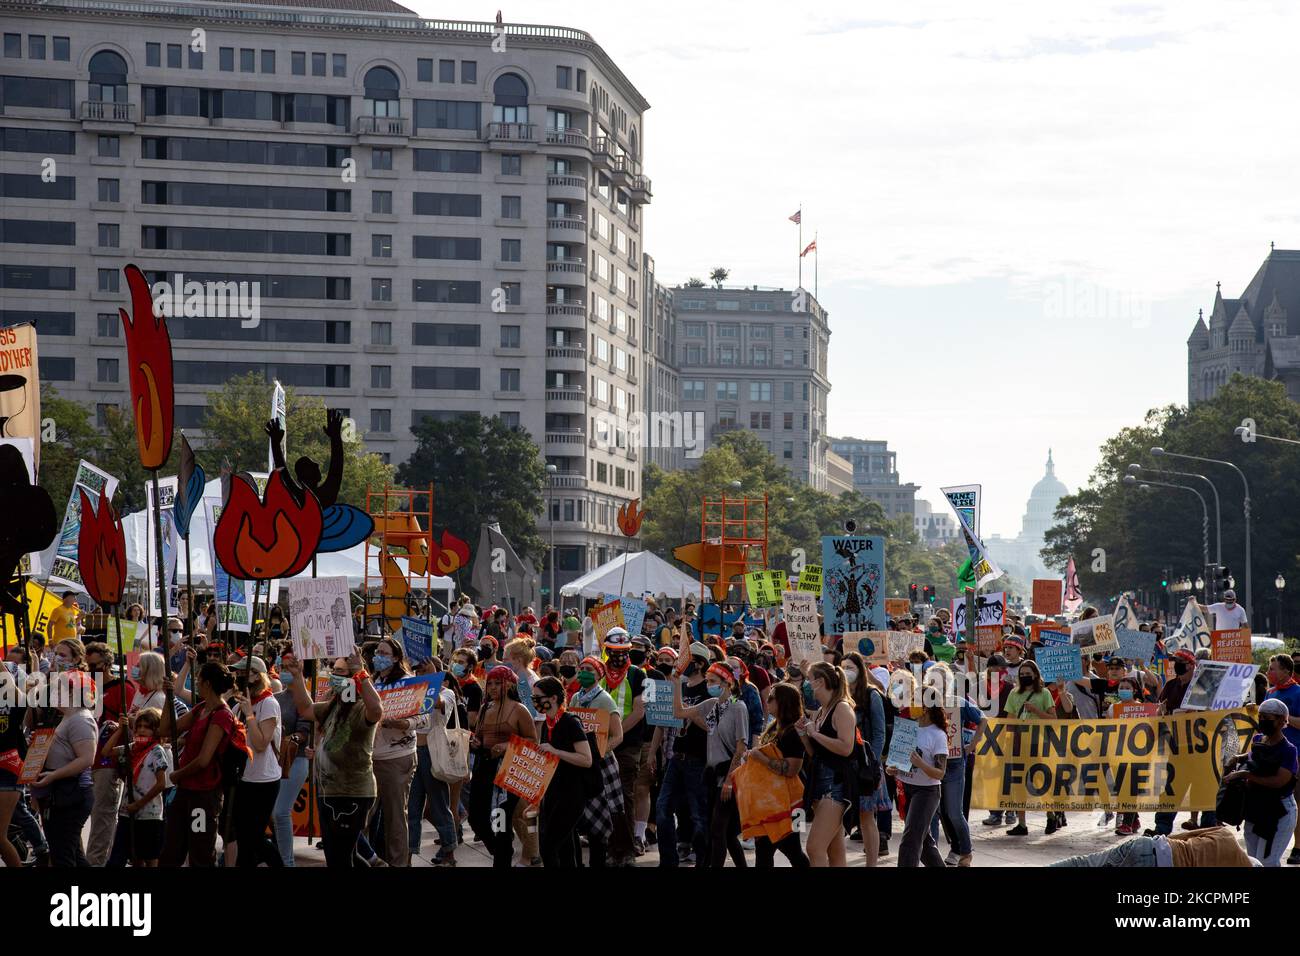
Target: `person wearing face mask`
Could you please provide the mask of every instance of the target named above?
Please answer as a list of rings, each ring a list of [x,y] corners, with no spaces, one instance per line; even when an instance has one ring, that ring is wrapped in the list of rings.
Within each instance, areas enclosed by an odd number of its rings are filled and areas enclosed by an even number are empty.
[[[1162,716],[1175,713],[1180,709],[1187,689],[1191,682],[1195,667],[1195,655],[1186,649],[1180,649],[1173,654],[1174,677],[1166,682],[1159,695],[1157,703],[1157,714]],[[1169,835],[1173,830],[1173,824],[1177,814],[1170,812],[1156,812],[1154,828],[1145,832],[1145,836]],[[1212,812],[1207,814],[1209,818],[1203,825],[1210,826],[1214,824],[1215,819]],[[1196,813],[1192,813],[1192,820],[1195,828]]]
[[[129,860],[133,867],[156,867],[163,840],[163,794],[171,764],[169,749],[163,745],[160,735],[162,711],[151,707],[134,712],[130,720],[118,726],[105,745],[101,755],[116,761],[124,757],[131,785],[123,793],[112,851],[106,865],[111,868],[124,867]],[[119,748],[126,748],[126,754],[120,753]]]
[[[619,828],[628,825],[624,819],[624,807],[618,763],[614,753],[623,738],[621,715],[612,698],[602,685],[608,671],[605,663],[593,656],[588,656],[580,663],[577,675],[579,690],[568,700],[569,709],[599,710],[609,713],[609,727],[604,756],[600,752],[595,732],[588,732],[588,739],[593,749],[595,764],[598,771],[593,780],[595,790],[589,794],[578,825],[578,832],[588,837],[590,867],[606,867],[609,840]],[[615,640],[626,640],[625,636],[616,636]]]
[[[561,680],[565,682],[566,690],[566,697],[576,693],[579,688],[576,678],[578,666],[582,658],[577,650],[571,647],[564,650],[558,658],[558,669]]]
[[[281,776],[279,752],[284,737],[281,711],[271,688],[266,665],[261,657],[253,656],[244,659],[231,669],[241,677],[241,689],[234,699],[235,708],[245,725],[250,757],[235,789],[232,821],[238,853],[235,865],[242,868],[254,868],[261,862],[276,868],[284,865],[281,856],[266,834],[279,792]]]
[[[431,712],[427,716],[428,730],[417,733],[417,768],[413,779],[408,810],[408,838],[411,858],[417,857],[421,850],[422,822],[427,817],[438,832],[440,848],[431,863],[435,866],[456,866],[455,850],[459,842],[456,820],[451,811],[451,786],[449,782],[434,776],[429,742],[432,735],[444,735],[448,724],[456,720],[462,728],[467,724],[458,701],[456,680],[445,677]],[[421,675],[438,673],[437,659],[422,661],[415,671]]]
[[[110,854],[117,829],[118,812],[122,803],[123,779],[116,761],[110,757],[99,756],[92,773],[94,796],[90,832],[86,848],[86,857],[91,867],[103,867]],[[103,704],[98,718],[99,728],[98,751],[102,754],[108,738],[132,708],[137,691],[136,685],[124,676],[115,676],[115,656],[106,643],[94,642],[85,646],[85,661],[88,673],[102,682],[100,687]]]
[[[481,682],[485,681],[487,672],[500,664],[497,654],[499,643],[492,635],[484,635],[479,641],[476,653],[477,662],[473,677]]]
[[[946,865],[938,850],[931,826],[941,801],[942,780],[946,774],[948,760],[947,711],[941,706],[925,706],[914,709],[919,725],[916,748],[911,755],[912,770],[901,772],[892,766],[886,767],[886,775],[901,780],[907,807],[903,835],[900,843],[898,864],[899,868],[913,868],[919,865],[941,869]]]
[[[1235,591],[1227,588],[1223,593],[1223,600],[1209,605],[1208,610],[1213,616],[1214,628],[1219,630],[1244,628],[1248,623],[1248,617],[1245,609],[1237,602]]]
[[[847,865],[845,839],[842,820],[849,801],[848,776],[851,771],[850,756],[856,743],[857,723],[849,688],[842,669],[820,661],[808,670],[809,683],[816,703],[816,714],[801,721],[799,729],[812,764],[806,801],[813,811],[813,824],[809,831],[806,848],[812,867],[842,867]]]
[[[514,851],[512,822],[519,799],[516,795],[495,787],[495,778],[511,737],[517,735],[531,741],[537,738],[536,725],[528,711],[517,698],[518,679],[509,667],[499,665],[488,672],[485,686],[487,699],[473,727],[469,745],[475,760],[471,772],[469,820],[475,834],[492,853],[494,867],[511,868]],[[495,820],[505,820],[506,826],[493,826]]]
[[[1294,657],[1284,653],[1275,655],[1270,658],[1266,674],[1268,687],[1264,700],[1280,700],[1288,708],[1288,717],[1282,729],[1284,737],[1294,746],[1300,749],[1300,683],[1296,681]],[[1287,860],[1287,865],[1300,865],[1300,822],[1298,822],[1294,834],[1294,844],[1290,855]]]
[[[455,680],[460,704],[466,716],[464,727],[470,728],[476,725],[484,700],[483,686],[472,677],[476,659],[476,652],[466,647],[458,649],[452,653],[448,676],[445,680]],[[458,844],[463,842],[463,824],[468,816],[468,790],[469,778],[450,784],[449,804],[457,824],[457,834]]]
[[[885,699],[884,693],[866,667],[865,659],[856,651],[846,655],[842,667],[854,708],[857,730],[865,744],[869,746],[878,764],[882,767],[886,732]],[[850,816],[855,802],[858,827],[856,839],[861,840],[868,867],[875,867],[878,862],[881,838],[876,815],[882,810],[888,813],[893,806],[887,781],[882,780],[873,792],[863,793],[858,790],[856,773],[849,776],[850,789]]]
[[[712,868],[722,868],[729,853],[735,866],[743,868],[747,865],[739,839],[739,818],[730,776],[746,753],[749,736],[749,713],[737,694],[738,682],[734,672],[727,664],[719,662],[708,666],[706,673],[706,689],[708,699],[690,706],[684,705],[681,684],[674,684],[674,717],[686,720],[706,733],[706,761],[705,784],[709,799],[710,834],[708,864]]]
[[[595,752],[581,721],[565,709],[565,685],[557,678],[547,677],[539,680],[533,687],[533,705],[541,716],[541,751],[557,756],[558,762],[555,773],[542,798],[539,814],[539,844],[543,867],[572,868],[578,864],[579,849],[575,834],[585,806],[586,778],[595,758]]]
[[[1109,719],[1122,719],[1121,709],[1125,704],[1142,701],[1141,682],[1135,677],[1125,676],[1115,681],[1115,686],[1110,696],[1111,702],[1107,708],[1105,716]],[[1120,812],[1117,817],[1116,834],[1122,836],[1131,836],[1136,834],[1140,827],[1140,815],[1135,812]],[[1110,663],[1115,663],[1114,658]]]
[[[384,861],[390,866],[407,867],[410,863],[407,809],[409,805],[411,781],[414,774],[417,732],[421,729],[427,732],[428,716],[419,715],[410,718],[382,719],[375,736],[372,759],[377,791],[376,799],[370,809],[368,824],[371,830],[369,837],[378,846],[381,835]],[[372,657],[375,690],[380,692],[394,687],[412,674],[401,642],[390,637],[377,642]]]
[[[676,868],[684,858],[701,864],[707,860],[708,800],[705,779],[707,731],[688,720],[679,730],[664,730],[665,735],[672,734],[671,755],[665,762],[658,799],[655,806],[656,831],[661,867]],[[679,694],[684,708],[697,705],[710,698],[704,673],[711,659],[708,647],[701,642],[689,642],[689,629],[683,628],[681,632],[684,648],[678,655],[669,679],[675,696]],[[692,826],[692,846],[684,848],[677,845],[676,815],[679,803],[684,804]]]
[[[277,760],[280,766],[288,765],[288,775],[281,777],[271,817],[273,836],[282,864],[287,867],[294,867],[292,810],[306,780],[310,768],[312,723],[308,717],[299,714],[292,684],[299,678],[287,666],[295,659],[289,650],[282,656],[279,670],[283,690],[273,696],[281,711],[283,734]],[[311,661],[307,667],[314,668],[317,662]],[[310,689],[310,675],[306,679]]]
[[[638,855],[644,853],[644,838],[648,816],[648,776],[645,791],[645,813],[638,817],[638,781],[647,762],[649,746],[643,692],[646,676],[643,667],[649,642],[643,637],[630,638],[625,628],[614,627],[607,633],[605,643],[605,674],[599,683],[610,697],[620,721],[623,739],[612,751],[618,767],[624,810],[616,818],[609,848],[612,866],[631,866]]]
[[[1289,725],[1292,713],[1280,698],[1269,698],[1259,705],[1257,720],[1258,731],[1248,752],[1236,756],[1233,761],[1234,769],[1222,777],[1225,783],[1241,779],[1247,784],[1243,827],[1247,853],[1266,867],[1279,867],[1297,823],[1296,780],[1300,767],[1297,747],[1287,738],[1284,731]]]
[[[1026,659],[1017,667],[1017,687],[1008,695],[1005,708],[1007,718],[1021,720],[1050,720],[1056,717],[1055,705],[1050,692],[1043,684],[1039,670],[1035,662]],[[1028,836],[1027,817],[1025,811],[1016,811],[1018,824],[1006,832],[1010,836]]]
[[[531,699],[533,685],[538,678],[531,666],[536,656],[536,643],[531,637],[521,635],[507,643],[503,650],[505,664],[515,673],[518,680],[517,691],[520,699],[535,722],[541,719],[533,707]],[[517,865],[540,865],[535,809],[519,800],[512,823],[521,845],[520,856]]]
[[[772,685],[764,694],[765,714],[772,718],[759,740],[757,748],[747,751],[742,760],[759,760],[768,770],[785,777],[797,777],[804,763],[805,751],[797,727],[803,715],[802,696],[791,684],[778,683]],[[794,830],[775,843],[763,835],[755,836],[755,868],[772,868],[778,850],[786,857],[792,868],[808,868],[810,863],[801,846],[799,833]]]
[[[32,785],[32,795],[38,798],[44,817],[44,827],[50,850],[50,865],[57,867],[89,867],[82,845],[82,832],[93,806],[91,770],[96,758],[98,730],[92,711],[94,700],[94,685],[84,679],[84,672],[66,666],[49,680],[51,701],[60,715],[42,772]],[[56,650],[68,648],[70,642],[64,640]],[[59,662],[68,662],[61,655]]]

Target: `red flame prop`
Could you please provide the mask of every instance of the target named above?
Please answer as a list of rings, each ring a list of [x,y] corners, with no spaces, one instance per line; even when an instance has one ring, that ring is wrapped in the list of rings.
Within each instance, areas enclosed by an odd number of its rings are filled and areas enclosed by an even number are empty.
[[[618,525],[625,536],[632,537],[636,535],[640,529],[646,513],[639,508],[639,498],[631,501],[620,507],[617,514]]]
[[[322,513],[317,499],[311,493],[305,494],[303,506],[299,507],[285,485],[280,471],[272,471],[267,483],[264,499],[259,499],[253,481],[241,473],[231,481],[230,496],[214,531],[214,549],[223,568],[234,577],[245,580],[267,580],[294,576],[306,568],[317,548],[322,535]]]
[[[470,552],[468,544],[445,529],[441,536],[440,547],[434,558],[434,568],[439,575],[448,575],[469,564]]]
[[[84,489],[79,488],[80,502],[80,524],[78,544],[78,558],[80,574],[88,594],[99,606],[114,606],[120,603],[126,579],[126,551],[123,527],[101,487],[96,511]]]
[[[174,388],[171,344],[165,318],[155,315],[151,289],[145,276],[137,266],[129,264],[124,269],[131,295],[131,317],[124,308],[119,310],[127,347],[131,395],[139,453],[143,467],[148,470],[159,470],[166,463],[171,451],[174,423]]]

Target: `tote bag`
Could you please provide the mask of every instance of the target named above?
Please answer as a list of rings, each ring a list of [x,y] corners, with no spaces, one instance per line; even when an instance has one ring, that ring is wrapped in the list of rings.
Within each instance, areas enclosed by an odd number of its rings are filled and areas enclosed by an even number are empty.
[[[427,736],[427,745],[430,755],[432,775],[437,779],[450,784],[462,781],[469,776],[468,760],[470,731],[460,726],[457,706],[452,705],[449,725],[446,717],[440,722],[436,721]]]

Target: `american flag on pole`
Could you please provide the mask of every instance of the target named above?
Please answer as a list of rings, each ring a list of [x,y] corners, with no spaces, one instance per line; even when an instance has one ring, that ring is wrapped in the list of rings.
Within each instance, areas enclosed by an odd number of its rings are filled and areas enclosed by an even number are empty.
[[[816,250],[817,244],[815,240],[808,244],[808,245],[800,254],[801,258],[805,256],[810,252]]]
[[[789,221],[797,224],[801,224],[801,209],[794,214],[789,217]]]

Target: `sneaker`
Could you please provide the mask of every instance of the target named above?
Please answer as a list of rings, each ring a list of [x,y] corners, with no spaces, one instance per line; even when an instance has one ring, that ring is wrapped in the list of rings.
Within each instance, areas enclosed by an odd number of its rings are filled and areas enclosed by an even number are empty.
[[[436,866],[445,866],[456,867],[456,860],[454,856],[454,852],[450,852],[444,853],[440,851],[431,861],[431,865]]]
[[[848,840],[852,842],[862,842],[862,834],[860,828],[855,828],[848,836]]]
[[[879,846],[878,857],[884,857],[890,854],[889,842],[888,838],[881,838]]]
[[[1190,819],[1181,823],[1181,829],[1188,830],[1200,829],[1198,822],[1194,819]]]
[[[1017,824],[1016,826],[1006,831],[1006,835],[1011,836],[1027,836],[1029,832],[1025,824]]]
[[[1003,814],[999,812],[991,812],[989,816],[985,819],[982,822],[984,826],[999,826],[1003,824]]]
[[[954,851],[950,851],[944,861],[946,867],[956,867],[961,857]]]
[[[1099,818],[1096,825],[1100,828],[1106,827],[1111,823],[1114,818],[1114,813],[1107,811],[1102,814]]]
[[[1046,824],[1045,831],[1046,834],[1050,835],[1056,832],[1059,826],[1055,813],[1049,813]]]
[[[1136,827],[1129,824],[1125,824],[1116,828],[1115,833],[1121,836],[1133,836],[1136,832]]]
[[[646,842],[640,838],[634,838],[633,844],[635,857],[639,857],[644,856],[646,852]]]
[[[1068,818],[1064,812],[1057,813],[1058,825],[1061,829],[1068,825]]]
[[[957,865],[959,868],[966,867],[970,867],[972,864],[973,853],[959,857]]]

